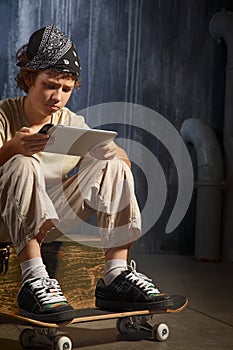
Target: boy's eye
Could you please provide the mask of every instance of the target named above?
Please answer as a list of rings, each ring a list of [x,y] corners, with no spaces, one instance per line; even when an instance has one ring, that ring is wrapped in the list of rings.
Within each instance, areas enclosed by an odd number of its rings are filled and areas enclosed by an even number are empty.
[[[67,93],[73,90],[71,89],[73,88],[68,87],[64,87],[63,90],[63,92],[67,92]]]
[[[54,89],[57,87],[53,84],[45,84],[48,90],[49,89]]]
[[[46,83],[45,85],[47,89],[52,90],[58,89],[60,87],[55,84],[50,84]],[[73,87],[63,87],[62,90],[63,92],[67,93],[72,91]]]

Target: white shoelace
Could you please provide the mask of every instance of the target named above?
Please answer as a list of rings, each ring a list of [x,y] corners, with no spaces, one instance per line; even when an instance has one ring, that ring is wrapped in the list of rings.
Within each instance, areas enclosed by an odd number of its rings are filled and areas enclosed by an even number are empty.
[[[41,304],[45,305],[59,303],[63,302],[61,303],[67,302],[67,301],[61,290],[60,286],[57,280],[55,279],[46,278],[42,278],[34,281],[31,281],[31,287],[36,296]]]
[[[156,294],[160,294],[160,292],[152,282],[152,279],[150,279],[146,276],[136,271],[136,262],[133,260],[132,259],[129,267],[131,270],[131,272],[125,277],[139,287],[145,292],[149,295]]]

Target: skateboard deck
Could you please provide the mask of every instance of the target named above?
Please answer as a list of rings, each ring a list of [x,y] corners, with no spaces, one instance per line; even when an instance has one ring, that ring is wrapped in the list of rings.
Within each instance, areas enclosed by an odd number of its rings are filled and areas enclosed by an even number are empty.
[[[72,342],[68,337],[64,336],[58,337],[57,332],[65,327],[80,323],[102,320],[117,319],[117,328],[119,332],[125,334],[130,333],[133,331],[151,331],[155,340],[162,341],[166,340],[169,335],[169,327],[165,324],[157,324],[152,327],[148,322],[155,314],[172,313],[178,313],[185,309],[188,304],[188,297],[177,295],[173,295],[174,303],[173,307],[167,309],[131,311],[117,312],[105,311],[98,308],[89,308],[76,310],[76,317],[71,321],[57,324],[55,323],[48,323],[39,321],[25,317],[19,315],[16,309],[15,313],[11,313],[4,308],[0,308],[0,323],[9,324],[22,325],[20,326],[32,327],[32,329],[26,329],[22,331],[19,337],[19,340],[23,348],[30,348],[31,344],[51,344],[54,348],[59,350],[65,349],[72,350]],[[41,342],[41,337],[42,335],[47,338],[45,342]],[[38,341],[38,336],[40,340]]]

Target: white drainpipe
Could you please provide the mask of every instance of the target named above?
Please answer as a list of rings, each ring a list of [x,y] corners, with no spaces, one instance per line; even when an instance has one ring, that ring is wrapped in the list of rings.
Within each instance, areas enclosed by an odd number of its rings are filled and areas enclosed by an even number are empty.
[[[195,258],[199,260],[210,261],[220,261],[220,255],[221,223],[222,195],[222,191],[224,182],[223,171],[223,160],[220,146],[214,131],[201,120],[196,118],[191,118],[186,120],[185,120],[181,128],[181,134],[185,142],[192,144],[194,147],[196,155],[197,169],[197,179],[195,184],[197,188],[196,209],[195,232]]]
[[[214,38],[219,41],[224,40],[227,51],[227,58],[225,78],[225,92],[224,115],[224,127],[223,134],[225,169],[226,190],[224,192],[223,211],[222,243],[222,259],[225,261],[229,261],[233,262],[233,12],[223,10],[215,14],[212,18],[209,25],[210,32]]]

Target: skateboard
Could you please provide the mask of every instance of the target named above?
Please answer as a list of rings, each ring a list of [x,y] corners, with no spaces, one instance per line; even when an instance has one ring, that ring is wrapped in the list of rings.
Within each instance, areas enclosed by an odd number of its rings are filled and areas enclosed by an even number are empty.
[[[53,350],[72,350],[72,342],[70,338],[64,334],[64,328],[75,324],[94,321],[104,320],[117,319],[117,330],[122,334],[132,334],[132,332],[150,332],[155,341],[164,341],[168,339],[169,335],[169,328],[166,323],[155,324],[152,326],[148,321],[152,320],[156,314],[171,313],[177,313],[183,311],[188,304],[188,299],[184,296],[174,295],[174,306],[168,309],[160,310],[143,310],[133,311],[117,312],[105,311],[98,308],[89,308],[76,310],[76,316],[72,321],[59,324],[47,323],[24,317],[0,308],[0,323],[9,324],[13,324],[28,327],[22,330],[19,336],[20,345],[25,349],[30,349],[33,347],[43,345],[51,345]]]

